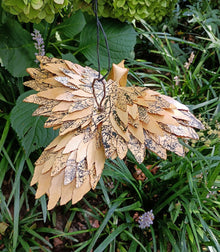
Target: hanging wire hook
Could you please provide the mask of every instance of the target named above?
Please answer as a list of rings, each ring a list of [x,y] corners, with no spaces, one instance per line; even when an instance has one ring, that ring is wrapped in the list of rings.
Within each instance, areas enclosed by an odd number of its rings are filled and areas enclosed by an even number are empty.
[[[106,47],[108,56],[108,69],[107,73],[99,80],[102,80],[109,74],[110,70],[110,52],[107,37],[102,25],[98,17],[98,0],[94,0],[94,5],[93,10],[96,18],[97,30],[97,55],[98,65],[99,79],[100,77],[100,57],[99,53],[100,39],[100,28],[104,38]]]
[[[99,112],[103,111],[102,104],[106,94],[106,90],[104,80],[109,73],[110,71],[110,52],[106,34],[100,21],[98,17],[98,0],[94,0],[93,5],[93,10],[96,18],[97,32],[97,53],[98,71],[98,78],[94,78],[92,85],[93,94],[98,107]],[[100,40],[100,29],[102,33],[103,34],[107,51],[108,57],[108,69],[106,74],[100,78],[101,74],[100,65],[100,56],[99,52]],[[102,82],[103,86],[103,96],[100,102],[99,104],[95,93],[95,88],[94,86],[96,81]]]

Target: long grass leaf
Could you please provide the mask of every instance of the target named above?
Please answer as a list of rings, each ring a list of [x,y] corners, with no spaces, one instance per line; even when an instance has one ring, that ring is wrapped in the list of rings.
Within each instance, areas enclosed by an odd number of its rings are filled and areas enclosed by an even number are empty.
[[[201,251],[200,246],[198,234],[196,231],[195,223],[194,222],[194,218],[193,220],[192,215],[193,209],[191,209],[191,205],[189,201],[188,203],[188,200],[182,197],[182,198],[185,202],[186,203],[182,202],[182,204],[184,208],[190,224],[194,237],[195,241],[196,241],[197,249],[199,252]],[[188,227],[187,231],[190,231]]]
[[[25,251],[26,252],[30,252],[31,250],[29,245],[28,242],[27,242],[20,237],[22,236],[18,236],[18,241],[21,243],[22,247]]]
[[[129,248],[128,252],[132,252],[137,251],[138,243],[137,244],[135,240],[132,240],[132,241]]]
[[[34,237],[42,241],[43,243],[51,248],[53,247],[50,242],[49,242],[43,237],[38,233],[32,229],[28,227],[24,226],[24,228],[23,226],[24,230]]]
[[[104,184],[104,182],[102,178],[102,176],[99,181],[103,194],[106,202],[109,208],[111,207],[111,202],[109,197],[108,194],[106,187]]]
[[[18,186],[20,185],[21,174],[23,170],[25,161],[25,156],[23,155],[20,160],[17,161],[16,168],[16,174],[15,179],[13,185],[13,187],[8,200],[7,205],[9,205],[11,201],[17,187]]]
[[[152,225],[150,227],[153,243],[153,251],[156,252],[157,252],[157,237],[156,237],[154,229]]]
[[[116,212],[118,211],[119,212],[124,212],[133,211],[137,211],[141,210],[140,208],[142,204],[138,201],[130,205],[120,208],[117,209]]]
[[[8,206],[10,202],[10,197],[11,199],[14,194],[14,214],[13,233],[13,251],[16,251],[17,243],[19,232],[19,222],[20,204],[20,184],[21,174],[23,170],[25,159],[25,158],[23,155],[20,160],[17,161],[16,166],[16,171],[15,181],[13,185],[13,188],[8,201],[7,204]]]
[[[103,249],[106,249],[109,244],[121,233],[128,227],[131,225],[129,224],[125,223],[123,224],[118,227],[103,241],[94,251],[95,252],[101,252],[105,250]]]
[[[164,227],[164,232],[166,235],[168,240],[171,244],[173,248],[174,251],[176,252],[180,252],[180,248],[178,247],[177,242],[173,235],[169,229]]]
[[[10,121],[8,118],[4,127],[4,129],[1,135],[0,144],[0,154],[2,150],[2,148],[4,145],[5,141],[7,137],[10,126]]]
[[[91,242],[89,248],[88,246],[87,252],[90,252],[93,247],[94,249],[94,246],[97,240],[105,227],[110,219],[113,215],[113,214],[119,205],[122,204],[123,201],[127,199],[122,199],[126,196],[124,195],[122,195],[112,206],[107,213],[104,219],[94,236]]]
[[[215,245],[218,252],[219,250],[220,252],[220,245],[217,238],[212,231],[205,221],[203,219],[199,213],[198,215],[199,219],[203,227],[209,234],[211,239]]]
[[[173,200],[183,193],[188,190],[188,186],[186,186],[184,187],[175,193],[170,196],[169,198],[164,201],[158,206],[156,208],[154,211],[155,214],[159,213],[161,210]]]
[[[133,234],[126,230],[123,231],[133,240],[131,241],[135,241],[141,248],[144,252],[148,252],[144,246]]]

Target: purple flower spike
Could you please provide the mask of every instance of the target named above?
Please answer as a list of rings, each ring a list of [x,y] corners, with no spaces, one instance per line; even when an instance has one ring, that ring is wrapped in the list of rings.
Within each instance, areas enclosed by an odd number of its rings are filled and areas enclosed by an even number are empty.
[[[140,216],[138,220],[139,226],[139,228],[143,229],[147,227],[150,227],[151,224],[153,224],[154,217],[155,218],[153,213],[151,209],[150,211],[146,212],[142,215]]]
[[[42,56],[46,55],[45,54],[45,48],[44,41],[40,33],[37,29],[34,29],[34,32],[32,33],[31,34],[33,40],[37,42],[35,44],[34,42],[35,48],[36,48],[38,52],[34,54],[37,56],[37,55]],[[38,60],[34,60],[36,61],[37,64],[38,62]]]

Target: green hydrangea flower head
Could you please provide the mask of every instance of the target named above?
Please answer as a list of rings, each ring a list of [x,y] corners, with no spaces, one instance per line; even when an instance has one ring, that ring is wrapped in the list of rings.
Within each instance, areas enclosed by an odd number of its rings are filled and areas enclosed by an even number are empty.
[[[123,22],[126,21],[138,20],[143,19],[150,23],[158,23],[162,21],[163,17],[169,15],[175,7],[177,0],[98,0],[98,15],[103,17],[107,17],[116,18]],[[71,0],[74,10],[80,9],[89,13],[89,14],[93,14],[92,4],[93,0]]]
[[[52,23],[54,19],[55,14],[62,10],[62,9],[68,5],[68,0],[2,0],[2,7],[8,12],[14,15],[17,15],[20,22],[29,22],[38,23],[43,19],[45,19],[48,23]]]

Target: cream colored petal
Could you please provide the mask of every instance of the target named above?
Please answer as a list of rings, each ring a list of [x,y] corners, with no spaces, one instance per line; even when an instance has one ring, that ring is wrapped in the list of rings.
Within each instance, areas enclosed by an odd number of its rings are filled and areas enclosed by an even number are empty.
[[[52,166],[51,175],[51,176],[55,176],[56,175],[62,170],[66,167],[67,163],[67,160],[69,156],[68,152],[67,154],[63,154],[61,149],[57,154]]]
[[[70,89],[69,88],[57,87],[59,88],[55,88],[44,91],[42,91],[36,94],[40,97],[46,98],[49,99],[55,99],[61,95],[65,94],[66,92],[70,92]]]
[[[51,185],[49,189],[49,193],[48,198],[49,196],[48,207],[47,205],[48,210],[50,210],[55,207],[57,203],[61,196],[63,183],[64,179],[64,171],[63,169],[60,173],[53,177],[52,177],[51,181]]]
[[[133,104],[132,106],[128,105],[127,108],[127,112],[128,110],[129,115],[131,115],[131,116],[134,120],[137,119],[138,119],[138,109],[137,104]]]
[[[87,152],[87,157],[86,155],[87,160],[88,170],[91,170],[93,167],[94,162],[95,164],[95,160],[96,146],[96,139],[94,138],[88,143]]]
[[[105,156],[104,148],[102,147],[101,147],[97,149],[95,155],[95,162],[96,174],[97,176],[101,175],[102,171],[104,167],[106,157]]]
[[[40,164],[42,165],[36,165],[34,170],[34,174],[31,181],[30,185],[32,186],[38,182],[39,178],[42,173],[42,170],[44,166],[44,164]]]
[[[86,158],[87,153],[87,149],[89,142],[84,143],[84,141],[81,141],[81,142],[78,147],[77,154],[76,162],[79,162]]]
[[[110,120],[112,125],[114,129],[119,135],[125,139],[125,141],[128,141],[129,139],[127,132],[126,130],[126,132],[124,131],[119,127],[112,114],[110,114]],[[108,126],[111,127],[111,125]]]
[[[72,182],[76,176],[77,163],[76,162],[76,151],[73,151],[69,156],[66,163],[65,172],[64,181],[64,185],[66,185]]]
[[[126,156],[128,149],[126,141],[122,138],[122,137],[118,136],[117,139],[117,154],[120,159],[126,158],[124,157]]]
[[[63,111],[68,111],[70,107],[72,104],[72,102],[65,101],[61,101],[59,104],[53,107],[52,112]]]
[[[70,201],[72,199],[73,191],[75,188],[75,181],[72,181],[72,182],[66,185],[62,184],[62,189],[60,201],[60,205],[64,205]]]
[[[66,148],[67,143],[73,138],[73,134],[70,133],[65,135],[59,136],[59,141],[56,146],[56,147],[51,151],[56,152],[64,148],[65,146]]]
[[[139,122],[138,126],[136,128],[131,126],[132,125],[128,125],[128,131],[143,144],[144,142],[144,138],[143,127],[142,122]]]
[[[91,114],[93,110],[92,106],[89,107],[84,109],[80,111],[78,111],[68,114],[67,115],[63,117],[62,121],[67,121],[76,120],[80,118],[83,118],[89,115],[91,115]]]
[[[146,149],[144,144],[140,142],[131,134],[130,135],[130,139],[128,145],[128,147],[134,156],[138,163],[142,163],[144,161],[145,155],[145,151]]]
[[[49,170],[47,173],[43,174],[40,175],[38,181],[38,186],[35,196],[36,198],[40,198],[42,195],[47,194],[48,194],[51,182],[51,173]]]
[[[78,202],[78,201],[82,199],[82,198],[91,188],[89,176],[88,175],[85,179],[84,183],[78,188],[76,188],[73,190],[72,199],[72,204],[74,204]]]
[[[73,151],[78,149],[78,147],[81,141],[83,140],[84,134],[81,134],[73,137],[72,138],[66,145],[65,149],[63,150],[63,154],[65,154]]]
[[[154,118],[155,117],[149,114],[149,122],[147,123],[143,123],[143,128],[148,131],[157,135],[159,135],[163,136],[164,134],[163,130],[161,129],[159,125]]]

